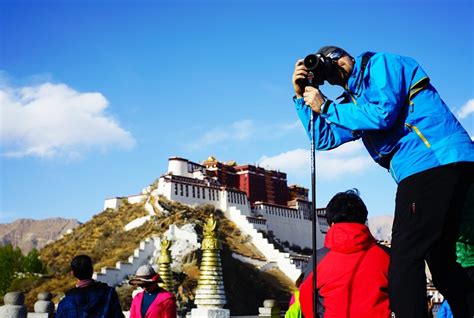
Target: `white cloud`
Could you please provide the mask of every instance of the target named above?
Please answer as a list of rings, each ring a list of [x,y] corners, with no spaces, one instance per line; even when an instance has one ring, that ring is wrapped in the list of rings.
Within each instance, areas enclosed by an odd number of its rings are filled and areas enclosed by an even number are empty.
[[[471,114],[474,113],[474,99],[470,99],[465,105],[461,107],[459,111],[457,112],[457,116],[462,119],[467,117]]]
[[[309,150],[303,149],[294,149],[277,155],[272,157],[263,156],[257,161],[258,165],[267,168],[283,171],[289,175],[299,178],[309,173],[310,169],[310,154]]]
[[[279,125],[278,127],[274,127],[276,128],[280,128],[276,130],[279,130],[284,133],[292,131],[296,129],[300,129],[303,131],[302,125],[300,120],[298,119],[292,123]]]
[[[192,147],[196,149],[219,143],[233,141],[241,141],[249,139],[253,134],[255,130],[255,126],[252,120],[242,120],[233,123],[228,126],[224,127],[222,126],[213,128],[209,130],[203,135],[193,142]]]
[[[215,127],[209,130],[200,137],[196,138],[191,145],[191,148],[195,149],[199,149],[204,147],[221,143],[238,142],[250,140],[263,140],[282,137],[300,128],[301,124],[299,120],[289,123],[272,124],[264,123],[257,123],[252,120],[246,119],[236,121],[228,125]]]
[[[4,85],[0,89],[0,109],[1,113],[0,144],[4,155],[16,157],[30,156],[45,157],[65,156],[72,157],[80,156],[87,150],[96,149],[105,150],[111,147],[118,147],[128,149],[134,146],[135,140],[129,132],[120,127],[118,123],[104,112],[108,105],[106,98],[100,93],[94,92],[80,93],[64,84],[43,83],[39,85],[18,88],[14,88]]]
[[[363,146],[358,142],[350,142],[330,151],[322,151],[316,153],[316,173],[318,178],[322,178],[328,180],[334,180],[349,174],[360,174],[372,165],[370,157],[362,150]],[[277,155],[272,157],[263,156],[258,160],[258,164],[263,167],[280,170],[285,172],[292,178],[303,178],[309,176],[311,169],[310,149],[295,149]]]

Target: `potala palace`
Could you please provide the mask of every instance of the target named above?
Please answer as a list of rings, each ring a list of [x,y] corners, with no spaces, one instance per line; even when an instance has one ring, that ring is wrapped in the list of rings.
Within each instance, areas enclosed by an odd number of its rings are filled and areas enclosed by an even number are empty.
[[[242,232],[251,236],[254,244],[267,259],[270,263],[274,263],[290,278],[294,281],[298,277],[307,258],[301,256],[289,250],[285,253],[281,253],[265,238],[270,234],[281,242],[287,242],[286,246],[296,245],[302,248],[311,248],[312,242],[311,236],[312,228],[311,203],[308,199],[308,189],[294,185],[288,186],[285,173],[250,165],[238,165],[234,162],[223,163],[210,156],[202,165],[180,157],[170,157],[168,164],[168,171],[162,175],[154,184],[144,189],[140,194],[124,197],[118,197],[105,199],[104,208],[117,209],[125,199],[130,203],[146,202],[145,207],[152,215],[154,210],[159,209],[155,204],[157,197],[161,195],[170,200],[191,206],[209,204],[222,211],[224,215],[236,224]],[[318,248],[322,247],[328,226],[324,214],[324,209],[317,209],[318,216],[317,231],[317,240]],[[130,226],[139,226],[141,222],[146,222],[143,218]]]
[[[300,254],[305,247],[309,252],[312,246],[312,204],[308,198],[308,189],[294,185],[288,185],[285,173],[250,165],[238,165],[234,162],[223,163],[210,156],[202,165],[180,157],[170,157],[167,171],[149,186],[136,195],[106,199],[103,208],[113,215],[123,204],[127,209],[129,204],[140,204],[140,216],[135,219],[131,218],[120,224],[125,232],[141,227],[157,215],[166,217],[169,212],[163,202],[174,201],[189,206],[210,205],[223,212],[224,216],[235,224],[245,237],[245,242],[253,245],[261,255],[241,254],[234,249],[228,257],[251,265],[260,272],[269,272],[276,268],[279,276],[285,275],[294,283],[301,274],[309,259],[308,255]],[[100,271],[93,274],[94,279],[114,287],[127,284],[130,276],[135,274],[140,266],[147,263],[155,265],[168,290],[173,291],[173,273],[182,273],[186,255],[201,249],[202,257],[193,306],[197,306],[186,313],[186,317],[195,318],[213,317],[226,318],[232,317],[229,309],[224,308],[227,302],[223,279],[227,269],[222,267],[220,256],[220,244],[217,237],[217,223],[213,217],[214,209],[207,209],[204,213],[207,219],[203,227],[203,238],[200,244],[193,220],[180,225],[167,223],[168,229],[159,236],[153,235],[142,240],[128,259],[116,262],[115,267],[102,267]],[[5,305],[0,307],[0,317],[24,318],[51,317],[55,310],[55,304],[51,301],[52,293],[40,292],[34,306],[35,313],[27,313],[24,304],[25,296],[20,291],[5,294]],[[316,209],[317,221],[316,226],[317,248],[322,247],[328,228],[324,208]],[[279,317],[280,310],[275,299],[268,299],[258,308],[259,316],[233,316],[238,317]],[[444,297],[429,282],[426,293],[439,306]],[[249,308],[249,313],[253,313],[256,308]],[[124,311],[125,317],[129,317],[130,312]],[[143,206],[147,213],[143,217]]]

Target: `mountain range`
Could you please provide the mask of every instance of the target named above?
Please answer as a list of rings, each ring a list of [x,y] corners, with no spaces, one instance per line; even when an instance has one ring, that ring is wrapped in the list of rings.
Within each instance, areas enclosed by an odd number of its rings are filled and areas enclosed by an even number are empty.
[[[81,224],[78,220],[57,217],[40,220],[28,219],[18,219],[11,223],[4,224],[0,224],[0,245],[12,244],[15,247],[19,247],[24,254],[28,253],[31,249],[35,248],[39,250],[47,244],[57,240],[60,237]]]

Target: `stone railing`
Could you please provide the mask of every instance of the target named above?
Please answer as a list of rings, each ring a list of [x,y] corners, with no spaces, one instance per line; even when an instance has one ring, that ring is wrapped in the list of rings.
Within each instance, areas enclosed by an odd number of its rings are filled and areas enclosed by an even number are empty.
[[[54,318],[55,304],[51,301],[52,297],[52,294],[48,292],[42,292],[38,294],[37,299],[34,305],[34,313],[28,313],[25,305],[24,304],[25,297],[23,293],[19,292],[9,292],[4,297],[4,301],[5,305],[0,307],[0,317],[5,318]]]
[[[27,312],[27,309],[24,303],[25,298],[23,293],[19,292],[9,292],[4,297],[5,306],[0,306],[0,318],[53,318],[55,313],[55,304],[51,301],[52,297],[52,294],[48,292],[42,292],[38,294],[38,299],[34,305],[34,312]],[[280,310],[276,301],[272,299],[268,299],[263,302],[263,307],[258,308],[259,316],[230,316],[230,318],[282,318],[285,312]],[[435,316],[441,302],[436,302],[434,305],[434,310]],[[130,312],[122,312],[126,318],[130,317]],[[178,316],[177,318],[183,318]]]

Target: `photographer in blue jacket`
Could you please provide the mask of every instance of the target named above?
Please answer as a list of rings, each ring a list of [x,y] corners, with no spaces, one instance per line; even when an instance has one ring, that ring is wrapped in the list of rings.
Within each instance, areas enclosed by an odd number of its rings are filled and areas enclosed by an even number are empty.
[[[424,260],[428,263],[436,288],[448,299],[455,317],[474,317],[474,286],[463,269],[456,261],[456,242],[459,212],[466,198],[468,186],[474,184],[474,144],[469,135],[454,116],[431,83],[429,78],[417,62],[411,58],[392,54],[366,52],[355,59],[343,49],[332,46],[326,46],[296,63],[292,79],[295,94],[294,101],[298,115],[310,138],[314,132],[316,150],[330,150],[350,141],[361,139],[374,161],[388,170],[398,186],[396,196],[395,216],[392,230],[391,255],[389,273],[389,292],[391,309],[397,317],[406,318],[426,317],[426,282]],[[345,88],[340,104],[326,98],[317,87],[325,82]]]

